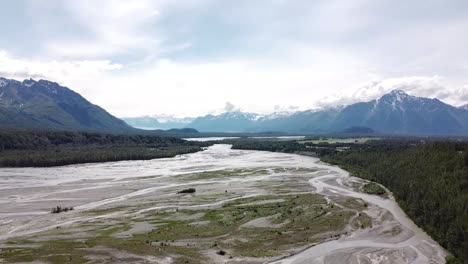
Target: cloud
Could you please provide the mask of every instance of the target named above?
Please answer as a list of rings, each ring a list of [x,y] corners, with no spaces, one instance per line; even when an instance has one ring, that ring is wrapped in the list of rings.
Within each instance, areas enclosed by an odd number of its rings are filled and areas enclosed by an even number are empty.
[[[18,79],[35,78],[48,79],[56,81],[66,85],[74,85],[78,81],[82,79],[92,79],[97,77],[101,77],[104,73],[115,70],[121,69],[122,65],[112,63],[106,60],[86,60],[64,61],[45,61],[17,58],[12,57],[4,51],[0,51],[0,75],[4,77]]]
[[[433,98],[437,98],[454,105],[458,105],[468,100],[468,85],[453,88],[448,87],[441,76],[436,75],[434,76],[415,76],[409,77],[391,78],[379,80],[374,80],[360,86],[351,88],[332,95],[327,96],[316,105],[319,107],[323,107],[339,105],[347,105],[358,102],[367,101],[379,98],[385,94],[393,90],[402,90],[412,95],[422,97]]]
[[[274,112],[293,112],[301,110],[299,106],[289,105],[290,106],[278,105],[278,104],[274,106]]]
[[[0,24],[8,25],[2,32],[0,48],[8,52],[0,53],[0,73],[15,78],[47,78],[67,85],[114,114],[123,116],[167,113],[180,116],[205,114],[223,108],[223,102],[236,102],[234,109],[263,113],[312,108],[371,100],[393,89],[401,89],[418,96],[438,97],[449,103],[460,104],[468,102],[466,65],[468,38],[465,33],[468,26],[466,14],[467,1],[457,0],[448,5],[442,0],[429,1],[415,0],[402,7],[389,0],[376,1],[360,0],[345,2],[337,0],[297,1],[293,2],[270,0],[223,2],[212,0],[189,0],[185,1],[153,0],[120,1],[116,0],[51,1],[45,0],[27,1],[17,0],[3,3],[0,12]]]
[[[184,63],[168,60],[160,60],[145,69],[125,71],[122,65],[104,61],[42,61],[13,58],[4,52],[0,52],[0,72],[7,76],[19,79],[32,77],[49,79],[65,85],[81,93],[92,102],[101,106],[118,116],[133,116],[165,113],[180,116],[196,116],[208,113],[220,113],[219,102],[226,102],[221,111],[236,111],[241,109],[250,112],[269,113],[273,111],[293,111],[347,104],[375,99],[394,89],[400,89],[417,96],[436,97],[454,105],[461,105],[468,101],[467,86],[457,86],[449,89],[445,78],[437,75],[390,78],[377,77],[372,72],[366,71],[346,70],[343,66],[343,62],[330,60],[323,68],[311,64],[306,68],[301,65],[277,65],[266,62],[250,60],[241,60],[212,63]],[[234,106],[233,101],[240,102]]]
[[[453,93],[453,97],[456,98],[458,98],[458,100],[453,103],[456,103],[458,105],[464,105],[468,103],[468,85],[464,85],[461,87],[457,87],[459,88],[454,89]]]
[[[163,37],[152,30],[159,19],[160,9],[164,7],[167,1],[138,0],[132,1],[108,0],[97,1],[87,0],[80,1],[68,0],[58,2],[42,1],[28,1],[29,8],[33,14],[26,14],[27,17],[34,17],[35,23],[31,25],[38,32],[56,31],[56,34],[46,34],[47,38],[41,38],[38,47],[42,47],[43,56],[55,57],[63,59],[93,59],[120,56],[126,56],[138,58],[158,53],[160,49],[160,43]],[[62,13],[57,16],[56,11]],[[70,34],[70,30],[76,34]],[[56,10],[50,7],[54,6]]]
[[[238,111],[239,109],[235,107],[235,105],[229,102],[226,102],[225,104],[224,111],[227,112],[231,112]]]

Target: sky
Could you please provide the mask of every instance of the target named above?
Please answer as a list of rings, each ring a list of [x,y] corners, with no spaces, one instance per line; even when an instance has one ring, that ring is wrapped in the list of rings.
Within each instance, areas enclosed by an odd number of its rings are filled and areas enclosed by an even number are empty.
[[[180,117],[237,110],[262,113],[311,109],[347,104],[374,99],[394,89],[401,89],[412,95],[436,98],[456,106],[468,103],[468,0],[250,0],[137,0],[133,1],[103,0],[16,0],[0,2],[0,76],[21,80],[29,78],[55,81],[70,88],[119,117],[168,114]]]

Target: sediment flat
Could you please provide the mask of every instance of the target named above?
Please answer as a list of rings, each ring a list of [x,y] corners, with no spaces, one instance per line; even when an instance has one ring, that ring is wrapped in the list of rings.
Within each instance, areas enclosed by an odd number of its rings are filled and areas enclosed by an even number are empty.
[[[204,151],[170,158],[145,161],[128,161],[77,165],[49,168],[26,168],[0,169],[0,259],[7,263],[23,262],[50,263],[266,263],[284,264],[289,263],[445,263],[445,251],[406,216],[390,194],[383,197],[363,193],[360,188],[368,182],[351,176],[345,170],[322,163],[316,158],[290,154],[255,151],[232,150],[229,145],[215,145]],[[54,206],[73,207],[72,211],[54,214],[50,211]],[[192,187],[196,192],[183,192]]]

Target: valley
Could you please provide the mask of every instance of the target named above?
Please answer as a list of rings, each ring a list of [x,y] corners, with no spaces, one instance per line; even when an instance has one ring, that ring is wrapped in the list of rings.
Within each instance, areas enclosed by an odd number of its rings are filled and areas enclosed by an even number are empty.
[[[378,259],[382,263],[445,263],[446,252],[410,220],[398,206],[390,194],[386,197],[366,194],[361,190],[367,181],[351,176],[345,171],[321,162],[315,158],[290,154],[231,149],[230,145],[216,144],[200,152],[162,159],[143,161],[128,161],[75,165],[50,168],[10,168],[1,170],[0,225],[0,259],[8,263],[22,262],[49,263],[238,263],[339,263],[346,259],[348,263],[371,263]],[[73,207],[72,211],[52,214],[51,209],[56,206]]]
[[[468,1],[338,1],[330,0],[308,1],[263,1],[69,0],[47,1],[18,0],[0,2],[2,33],[0,40],[0,264],[437,264],[468,264],[468,36]]]

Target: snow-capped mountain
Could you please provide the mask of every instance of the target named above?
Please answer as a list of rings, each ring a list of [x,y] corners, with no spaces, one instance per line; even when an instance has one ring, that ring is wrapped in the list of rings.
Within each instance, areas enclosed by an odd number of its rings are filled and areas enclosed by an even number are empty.
[[[460,106],[457,108],[468,111],[468,104],[466,104],[464,105]]]
[[[292,115],[297,112],[289,111],[283,111],[279,112],[274,112],[270,114],[259,116],[259,119],[264,120],[270,120],[275,119],[288,117]]]
[[[208,115],[196,118],[187,126],[190,127],[197,127],[199,131],[222,132],[239,132],[250,131],[255,124],[262,118],[262,115],[254,113],[243,112],[239,111],[234,111],[230,112],[226,112],[219,115]]]
[[[335,129],[342,129],[352,126],[365,126],[384,133],[409,134],[460,134],[468,132],[468,115],[464,111],[435,99],[412,96],[400,90],[395,90],[385,95],[380,98],[369,102],[353,104],[344,108],[334,120],[333,125]]]
[[[197,118],[187,126],[203,131],[222,132],[252,132],[279,131],[295,133],[320,133],[342,131],[352,127],[366,127],[382,133],[397,134],[430,134],[443,135],[468,133],[468,111],[444,103],[437,99],[434,99],[412,96],[400,90],[394,90],[378,99],[367,102],[361,102],[346,106],[330,107],[319,110],[312,110],[283,113],[275,113],[264,116],[252,113],[234,112],[229,112],[218,115],[209,115]]]
[[[349,128],[365,128],[382,133],[393,134],[459,135],[468,135],[468,106],[454,107],[436,99],[412,96],[400,90],[395,90],[377,99],[367,102],[356,103],[352,105],[294,112],[278,112],[266,115],[237,111],[226,112],[218,115],[210,115],[194,118],[179,118],[167,115],[146,116],[135,118],[125,118],[126,122],[135,127],[153,129],[193,128],[203,132],[264,132],[271,131],[297,133],[323,133],[341,131],[345,131]],[[77,93],[56,83],[44,80],[36,81],[32,79],[21,81],[0,78],[0,128],[22,128],[99,131],[139,133],[136,129],[129,126],[121,120],[111,115],[103,109],[91,103]]]

